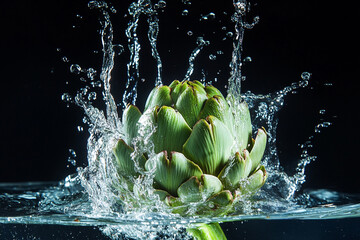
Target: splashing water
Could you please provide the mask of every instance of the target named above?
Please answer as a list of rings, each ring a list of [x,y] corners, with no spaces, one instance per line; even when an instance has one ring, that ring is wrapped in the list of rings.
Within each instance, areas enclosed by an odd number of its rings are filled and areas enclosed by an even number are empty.
[[[125,138],[117,105],[111,93],[111,74],[114,67],[115,56],[122,55],[123,46],[113,43],[114,33],[109,11],[116,13],[116,9],[101,1],[92,1],[88,3],[89,8],[100,12],[101,36],[103,59],[99,82],[95,81],[97,72],[94,68],[84,69],[78,64],[70,65],[70,72],[80,76],[84,73],[91,82],[91,87],[101,87],[105,110],[95,107],[92,103],[98,98],[90,86],[80,89],[75,96],[65,93],[61,98],[67,103],[74,103],[83,109],[90,134],[87,144],[88,166],[84,168],[79,167],[76,174],[69,176],[59,184],[55,183],[43,184],[29,184],[28,186],[0,185],[1,193],[0,197],[9,207],[2,207],[3,211],[16,212],[14,216],[0,217],[0,222],[25,223],[45,223],[75,225],[91,225],[102,226],[103,233],[115,239],[122,239],[126,231],[126,237],[137,239],[149,238],[190,239],[183,228],[195,223],[229,221],[249,219],[288,219],[295,218],[310,219],[319,217],[328,218],[335,218],[339,216],[360,216],[360,207],[356,204],[328,209],[320,208],[307,208],[338,201],[359,202],[360,196],[343,196],[338,193],[322,190],[314,191],[295,196],[305,181],[305,167],[316,158],[307,152],[312,143],[312,136],[300,146],[302,151],[294,175],[290,176],[283,171],[278,156],[276,145],[277,115],[284,103],[286,95],[300,88],[306,88],[309,84],[311,74],[306,72],[301,75],[301,80],[273,93],[258,95],[248,92],[241,94],[242,64],[252,58],[242,58],[242,48],[245,29],[252,29],[259,20],[256,16],[251,23],[246,22],[246,16],[250,9],[250,4],[244,0],[233,0],[235,12],[231,19],[235,25],[235,34],[226,34],[234,38],[228,85],[228,102],[235,110],[242,99],[246,101],[253,112],[252,120],[254,128],[265,126],[268,133],[268,145],[263,161],[269,175],[267,182],[260,192],[254,198],[258,201],[239,200],[234,211],[227,216],[214,218],[196,216],[184,218],[170,213],[171,209],[166,207],[153,192],[152,184],[153,172],[142,172],[136,161],[135,166],[141,174],[135,181],[131,192],[127,180],[118,176],[114,163],[112,149],[118,138]],[[127,66],[127,77],[122,102],[123,107],[129,103],[136,104],[138,82],[140,78],[139,68],[141,46],[138,35],[140,17],[146,17],[148,29],[147,37],[151,48],[151,55],[156,63],[156,75],[153,86],[162,85],[162,62],[157,46],[159,30],[159,11],[167,6],[165,1],[158,1],[155,5],[149,0],[138,0],[129,6],[130,19],[126,31],[130,56]],[[139,137],[134,140],[134,160],[144,152],[153,153],[153,145],[149,139],[154,130],[148,119],[150,113],[144,112]],[[197,57],[211,43],[202,37],[198,37],[195,48],[189,57],[187,70],[183,80],[189,80],[193,74]],[[322,128],[330,126],[331,122],[321,122],[315,128],[315,132],[320,132]],[[217,17],[211,12],[201,17],[200,21],[207,21]],[[76,153],[71,148],[69,160],[71,164],[76,165]],[[183,0],[183,4],[188,8],[191,2]],[[188,16],[188,9],[182,11],[182,16]],[[31,216],[34,212],[38,212],[38,217]],[[212,54],[210,60],[217,60]],[[64,57],[63,62],[70,62]]]

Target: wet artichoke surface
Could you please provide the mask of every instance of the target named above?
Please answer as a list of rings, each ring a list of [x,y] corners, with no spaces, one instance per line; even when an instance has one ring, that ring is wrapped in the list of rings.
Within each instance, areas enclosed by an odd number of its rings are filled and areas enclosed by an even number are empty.
[[[198,81],[181,81],[175,80],[168,86],[158,86],[153,89],[147,99],[143,115],[135,105],[128,105],[123,114],[122,120],[124,131],[124,138],[119,140],[113,150],[118,173],[122,177],[129,179],[139,176],[139,168],[145,171],[153,171],[154,177],[154,192],[159,195],[161,200],[173,208],[173,213],[189,214],[189,206],[198,204],[190,214],[218,216],[224,215],[230,211],[235,199],[252,195],[265,183],[267,176],[265,169],[260,163],[265,150],[267,138],[266,132],[263,128],[258,129],[254,140],[252,136],[252,128],[249,110],[246,102],[242,101],[235,107],[231,107],[220,91],[214,87],[209,85],[205,86]],[[153,144],[153,151],[144,153],[139,156],[134,155],[134,142],[143,123],[151,121],[151,122],[155,129],[150,137]],[[151,117],[145,119],[145,115]]]

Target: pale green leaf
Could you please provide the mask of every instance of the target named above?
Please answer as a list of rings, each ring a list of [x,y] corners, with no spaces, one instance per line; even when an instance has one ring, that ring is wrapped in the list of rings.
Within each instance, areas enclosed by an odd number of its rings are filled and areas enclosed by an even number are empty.
[[[122,119],[123,126],[125,135],[126,142],[129,146],[130,145],[133,139],[137,134],[138,130],[137,125],[138,121],[141,116],[141,112],[140,111],[136,106],[129,104],[123,112]]]
[[[174,152],[168,153],[164,151],[156,155],[155,157],[148,160],[145,165],[145,169],[149,171],[155,168],[155,173],[154,180],[157,187],[168,192],[173,196],[177,196],[177,190],[180,185],[193,176],[200,178],[202,174],[202,172],[198,165],[187,159],[182,153]]]
[[[188,140],[184,145],[183,150],[184,155],[191,160],[200,166],[203,171],[207,174],[211,174],[217,176],[221,170],[227,162],[231,154],[231,149],[234,142],[231,134],[224,123],[223,124],[220,120],[213,116],[209,116],[206,121],[203,119],[198,121],[194,127],[192,132]]]
[[[164,106],[159,109],[155,109],[154,116],[156,130],[152,137],[154,144],[156,153],[166,150],[168,152],[174,151],[178,152],[182,152],[183,145],[191,134],[191,129],[186,122],[180,113],[176,111],[170,107]]]

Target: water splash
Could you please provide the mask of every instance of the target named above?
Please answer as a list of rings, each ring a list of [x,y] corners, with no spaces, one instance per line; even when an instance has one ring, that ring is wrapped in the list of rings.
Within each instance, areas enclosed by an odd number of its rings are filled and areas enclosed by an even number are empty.
[[[120,239],[127,233],[127,237],[156,239],[164,237],[186,239],[183,227],[196,222],[229,221],[244,219],[287,218],[307,218],[309,212],[302,215],[298,212],[306,207],[331,202],[331,198],[341,199],[328,191],[310,192],[294,197],[305,180],[305,170],[307,165],[317,157],[310,155],[308,150],[312,145],[312,137],[299,146],[302,151],[294,174],[290,176],[284,172],[280,164],[276,146],[277,115],[284,103],[287,94],[308,86],[311,74],[306,72],[301,75],[301,80],[273,93],[256,95],[249,91],[241,95],[241,82],[244,77],[241,70],[243,62],[251,61],[251,58],[242,59],[243,38],[246,29],[250,29],[260,20],[256,16],[250,24],[245,20],[250,9],[250,4],[244,0],[233,0],[235,12],[231,19],[235,25],[235,34],[229,31],[226,36],[233,39],[233,50],[230,65],[231,75],[228,81],[228,100],[235,110],[240,100],[245,100],[253,111],[252,119],[254,128],[265,126],[268,133],[268,147],[263,162],[269,174],[268,181],[256,197],[256,202],[239,199],[234,212],[225,217],[215,218],[194,217],[182,218],[171,213],[153,192],[152,183],[153,171],[143,172],[135,160],[135,167],[142,175],[131,182],[118,175],[112,153],[112,148],[118,139],[124,137],[116,103],[111,93],[111,73],[113,69],[115,56],[120,56],[125,51],[123,46],[113,43],[114,34],[109,12],[116,13],[114,8],[101,1],[90,1],[88,7],[100,12],[101,36],[103,59],[100,75],[100,81],[95,81],[97,73],[93,68],[84,69],[78,64],[70,65],[70,72],[80,76],[84,74],[91,82],[91,87],[101,87],[105,109],[101,110],[92,104],[98,97],[89,86],[83,88],[73,97],[66,92],[61,97],[67,104],[74,103],[81,107],[85,114],[84,122],[88,125],[90,135],[88,139],[88,166],[84,168],[79,167],[77,174],[67,177],[59,186],[55,185],[42,192],[30,191],[17,195],[8,195],[12,200],[33,201],[39,209],[30,204],[29,212],[40,211],[44,220],[48,215],[55,223],[66,224],[79,224],[108,225],[102,228],[105,234]],[[150,43],[151,53],[156,62],[157,75],[154,81],[155,87],[162,84],[162,64],[157,44],[159,29],[158,11],[166,7],[165,0],[154,4],[149,0],[138,0],[129,6],[130,21],[126,30],[130,55],[127,71],[126,89],[122,100],[123,106],[136,102],[139,76],[139,65],[141,45],[138,37],[139,17],[145,15],[149,29],[147,36]],[[134,141],[134,160],[145,152],[154,153],[150,137],[154,130],[149,117],[149,113],[145,112],[140,120],[142,122],[139,136]],[[211,44],[200,36],[189,58],[189,64],[184,80],[190,80],[195,68],[195,60],[204,47]],[[315,126],[315,133],[331,125],[331,122],[324,121]],[[209,14],[201,17],[201,22],[216,18],[214,14]],[[312,216],[325,213],[319,209],[315,209]],[[360,215],[359,207],[355,205],[354,216]],[[190,6],[192,2],[183,0],[184,5]],[[61,213],[63,218],[56,219],[55,214]],[[77,156],[72,151],[70,162]],[[63,62],[69,62],[68,58],[64,57]],[[24,216],[23,221],[31,221]],[[334,211],[334,216],[339,213]],[[32,221],[37,221],[35,217]]]

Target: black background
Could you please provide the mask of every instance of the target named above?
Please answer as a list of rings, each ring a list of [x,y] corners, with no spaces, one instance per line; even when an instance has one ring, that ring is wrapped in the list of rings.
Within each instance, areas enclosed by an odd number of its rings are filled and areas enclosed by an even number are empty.
[[[277,143],[281,163],[291,175],[301,151],[298,145],[305,142],[309,136],[314,136],[313,143],[314,147],[309,150],[311,155],[317,156],[317,160],[306,168],[307,181],[304,188],[327,188],[344,192],[359,193],[359,150],[358,64],[358,29],[354,2],[331,3],[323,0],[280,1],[258,1],[252,13],[260,16],[260,22],[251,30],[245,32],[244,55],[252,57],[252,62],[245,64],[243,71],[247,77],[242,86],[244,91],[250,90],[255,93],[267,93],[276,91],[300,80],[301,73],[306,71],[313,74],[308,88],[298,90],[296,94],[289,94],[279,115]],[[77,152],[77,166],[86,166],[86,126],[82,123],[83,113],[78,107],[62,102],[61,95],[65,92],[75,93],[83,85],[75,75],[69,73],[70,64],[76,63],[86,68],[93,67],[99,71],[101,63],[100,37],[97,31],[100,27],[97,11],[87,9],[87,1],[71,1],[67,0],[39,1],[5,1],[1,7],[1,117],[0,182],[58,181],[75,172],[77,168],[68,163],[69,147]],[[233,31],[233,25],[229,20],[233,10],[231,2],[218,4],[219,9],[205,1],[195,1],[188,7],[178,1],[172,4],[168,3],[164,13],[160,13],[160,32],[158,44],[164,67],[164,83],[168,84],[174,79],[183,77],[187,68],[187,60],[195,45],[196,37],[203,36],[212,43],[200,53],[195,64],[194,78],[201,78],[203,69],[208,79],[215,78],[217,70],[222,69],[217,85],[222,87],[227,80],[229,71],[228,65],[232,48],[231,39],[220,41],[227,31]],[[141,78],[145,78],[145,83],[141,83],[138,102],[141,106],[153,83],[155,64],[150,55],[148,43],[144,40],[141,62]],[[115,42],[126,46],[125,30],[129,17],[124,16],[130,1],[113,4],[118,14],[111,14],[115,33]],[[112,91],[117,101],[120,102],[126,77],[126,64],[128,60],[128,50],[117,59],[112,82]],[[320,134],[314,134],[314,126],[323,121],[333,122],[331,127],[322,129]],[[200,15],[211,11],[217,12],[214,21],[199,21]],[[207,56],[221,49],[226,54],[218,56],[216,61],[210,61]],[[147,28],[143,18],[139,28],[140,36],[144,39]],[[189,16],[183,17],[179,9],[189,9]],[[76,129],[80,124],[85,130],[79,133]],[[321,109],[326,109],[324,116],[318,113]],[[190,30],[194,33],[191,37],[185,34]],[[65,56],[70,60],[66,63],[61,60]],[[221,26],[228,26],[226,31],[220,30]],[[225,8],[228,15],[221,14]]]

